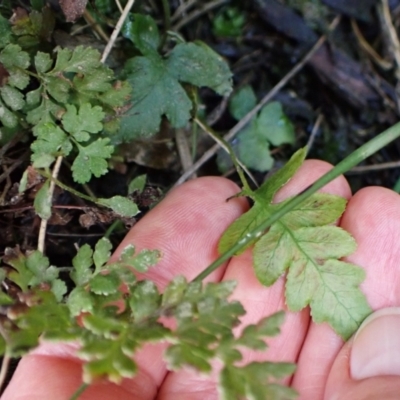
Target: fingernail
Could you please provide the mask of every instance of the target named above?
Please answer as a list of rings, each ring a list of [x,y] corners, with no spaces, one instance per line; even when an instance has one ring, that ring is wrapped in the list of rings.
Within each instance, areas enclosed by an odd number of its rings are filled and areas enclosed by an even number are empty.
[[[392,307],[379,310],[370,315],[362,324],[358,330],[353,340],[350,358],[350,371],[352,378],[356,380],[383,375],[400,375],[400,307]]]

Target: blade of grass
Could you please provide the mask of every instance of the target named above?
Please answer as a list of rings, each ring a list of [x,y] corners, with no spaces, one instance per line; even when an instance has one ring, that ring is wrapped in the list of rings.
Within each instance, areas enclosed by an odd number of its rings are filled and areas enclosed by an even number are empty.
[[[193,281],[201,281],[210,274],[231,257],[242,250],[251,242],[262,235],[265,230],[282,217],[328,183],[344,173],[382,148],[399,137],[400,137],[400,121],[360,147],[340,162],[331,170],[320,178],[311,186],[295,197],[278,210],[252,231],[243,238],[234,246],[223,254],[196,277]]]

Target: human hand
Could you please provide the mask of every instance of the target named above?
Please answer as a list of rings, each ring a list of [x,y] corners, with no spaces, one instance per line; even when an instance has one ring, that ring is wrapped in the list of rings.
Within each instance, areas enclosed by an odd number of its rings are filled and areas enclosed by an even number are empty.
[[[267,360],[297,362],[297,370],[290,383],[299,392],[301,400],[370,400],[399,398],[400,388],[400,347],[400,312],[376,319],[343,346],[342,340],[325,324],[317,325],[310,321],[309,310],[298,313],[287,313],[281,335],[268,341],[269,349],[265,352],[245,352],[245,361]],[[163,259],[144,276],[154,280],[162,289],[175,275],[182,274],[191,280],[217,257],[217,243],[224,230],[248,207],[246,200],[237,198],[226,202],[227,198],[237,193],[238,189],[233,183],[222,178],[202,178],[187,183],[171,192],[164,201],[147,215],[132,229],[114,254],[114,259],[128,243],[134,243],[137,248],[150,248],[162,250]],[[400,196],[386,189],[373,187],[364,189],[352,197],[346,179],[340,177],[326,186],[323,191],[349,198],[349,205],[339,224],[354,236],[358,244],[358,250],[346,259],[366,269],[367,277],[362,288],[374,310],[400,304],[400,275],[398,257],[400,246]],[[135,359],[140,367],[138,375],[133,379],[124,379],[120,386],[105,381],[91,385],[81,396],[82,400],[128,399],[143,400],[217,399],[216,376],[203,376],[191,370],[168,372],[162,359],[163,344],[148,345],[139,352]],[[46,343],[22,359],[9,386],[2,396],[2,400],[68,400],[81,384],[81,364],[74,356],[74,347],[70,345]],[[260,285],[254,275],[251,265],[251,252],[247,251],[210,275],[207,280],[235,279],[239,282],[234,296],[248,310],[243,319],[244,324],[255,323],[261,318],[284,308],[284,277],[268,289]],[[325,162],[311,160],[305,162],[296,175],[277,195],[275,200],[279,201],[304,189],[330,168]],[[386,353],[378,369],[368,362],[373,358]],[[364,379],[365,373],[371,375],[387,375]]]

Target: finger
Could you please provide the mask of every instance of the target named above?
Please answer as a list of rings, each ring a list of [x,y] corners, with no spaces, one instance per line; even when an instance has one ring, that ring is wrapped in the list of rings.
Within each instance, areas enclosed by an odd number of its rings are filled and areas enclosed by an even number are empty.
[[[370,187],[362,190],[355,195],[351,201],[342,221],[342,226],[354,236],[358,244],[358,250],[348,258],[352,262],[362,266],[366,269],[366,279],[362,287],[372,308],[376,310],[387,307],[400,305],[400,278],[398,256],[400,249],[400,196],[386,188]],[[387,377],[359,380],[352,379],[350,368],[350,349],[353,342],[349,342],[341,351],[331,371],[327,385],[325,399],[335,398],[346,399],[355,398],[359,399],[397,398],[400,388],[399,379],[394,379]],[[361,343],[364,348],[365,364],[370,355],[378,345],[390,345],[389,337],[385,340],[383,336],[378,334],[376,329],[374,341],[369,338],[370,348],[365,348],[365,335]],[[386,391],[397,390],[396,397],[382,393],[381,397],[374,397],[372,389],[376,383],[382,391],[386,384]],[[393,358],[398,358],[395,346],[390,350]],[[348,397],[347,393],[357,393],[361,397]],[[360,357],[360,343],[359,338],[358,351],[358,357]],[[337,368],[343,368],[342,372]]]
[[[272,287],[266,288],[259,283],[253,272],[251,252],[250,250],[237,257],[233,258],[230,262],[223,278],[225,280],[236,280],[238,284],[233,297],[241,302],[246,309],[247,313],[242,320],[244,325],[256,323],[262,318],[282,309],[285,309],[284,292],[284,278],[279,279]],[[245,362],[250,362],[256,360],[274,360],[295,362],[307,331],[309,322],[309,312],[306,310],[300,313],[287,313],[281,334],[276,338],[268,340],[269,348],[267,352],[255,352],[247,351],[243,352]],[[210,380],[189,370],[169,374],[161,389],[159,398],[163,400],[177,400],[190,398],[191,400],[214,399],[218,399],[216,385],[217,377],[215,373]],[[302,191],[331,168],[330,164],[320,161],[308,160],[302,166],[291,181],[280,190],[275,197],[275,201],[279,202]],[[322,191],[327,192],[348,198],[351,194],[347,182],[342,176],[325,186]]]
[[[217,243],[223,231],[242,213],[247,209],[247,202],[243,199],[233,199],[227,203],[226,199],[236,194],[239,190],[235,184],[223,178],[203,178],[189,182],[174,190],[133,228],[118,248],[113,258],[117,257],[125,246],[133,243],[138,251],[144,248],[159,249],[163,256],[158,265],[150,270],[144,277],[152,279],[162,288],[170,280],[177,275],[184,275],[191,280],[217,257]],[[58,399],[69,398],[79,385],[81,374],[80,366],[72,355],[71,346],[46,344],[24,358],[2,399]],[[117,397],[102,397],[107,398],[129,399],[134,393],[137,399],[153,399],[165,374],[165,367],[160,359],[163,345],[150,345],[145,347],[135,359],[139,365],[139,376],[133,380],[124,380],[122,386],[117,389],[115,385],[109,384],[94,385],[85,392],[85,398],[97,399],[105,393],[120,391]],[[223,267],[211,275],[208,280],[217,280],[222,277]],[[43,381],[43,377],[51,373],[53,383],[47,386]],[[69,373],[59,373],[65,368]],[[43,367],[38,368],[39,362]],[[121,394],[124,389],[126,395]]]

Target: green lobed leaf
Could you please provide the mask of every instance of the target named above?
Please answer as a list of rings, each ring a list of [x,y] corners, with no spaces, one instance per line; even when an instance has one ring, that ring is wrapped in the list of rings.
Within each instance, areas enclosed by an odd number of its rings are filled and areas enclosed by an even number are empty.
[[[95,70],[89,73],[83,75],[79,74],[74,76],[73,81],[75,87],[78,92],[82,95],[87,95],[92,96],[97,95],[96,91],[102,93],[112,89],[111,81],[114,79],[114,75],[113,71],[105,66],[99,66]]]
[[[165,289],[162,296],[162,307],[170,307],[179,304],[182,300],[188,286],[188,283],[185,277],[179,275],[174,278],[168,285]]]
[[[294,364],[283,363],[253,362],[243,367],[228,366],[223,369],[220,376],[219,389],[222,399],[231,400],[240,400],[244,398],[249,398],[257,400],[273,399],[280,400],[296,399],[297,393],[293,389],[271,382],[269,372],[279,371],[279,375],[284,376],[291,375],[294,371]]]
[[[51,67],[53,63],[53,61],[48,53],[40,52],[41,51],[37,52],[34,58],[34,62],[36,70],[39,74],[42,73],[42,74],[48,71]]]
[[[13,128],[17,127],[18,123],[18,119],[16,115],[6,107],[6,106],[0,99],[0,120],[6,128]]]
[[[53,99],[60,103],[68,103],[70,100],[71,85],[69,81],[62,76],[46,76],[45,81],[46,86],[45,86],[48,93]]]
[[[114,150],[113,146],[109,145],[110,140],[107,138],[100,138],[86,146],[78,144],[79,152],[72,165],[71,169],[73,173],[73,179],[78,183],[87,183],[92,177],[92,175],[99,177],[105,174],[108,169],[107,159],[110,158]]]
[[[26,258],[18,249],[6,249],[7,260],[7,264],[13,267],[13,270],[8,273],[8,278],[13,282],[19,286],[23,292],[28,292],[29,283],[33,277],[33,273],[27,268],[26,263]]]
[[[127,81],[117,81],[110,89],[98,95],[98,99],[103,103],[112,107],[122,107],[129,99],[132,91],[132,87],[130,85]]]
[[[103,126],[101,121],[102,121],[105,115],[101,107],[97,106],[92,107],[89,103],[85,103],[80,106],[79,112],[74,105],[67,104],[66,107],[67,111],[62,118],[62,122],[64,129],[72,135],[77,141],[81,142],[88,141],[90,137],[90,133],[97,133],[102,130]]]
[[[133,289],[130,295],[129,300],[129,305],[134,319],[138,322],[148,318],[155,317],[153,315],[158,308],[161,301],[161,297],[156,286],[153,282],[148,280],[145,280],[138,283]]]
[[[11,35],[12,35],[10,22],[0,14],[0,48],[4,48],[10,41]]]
[[[60,72],[73,73],[79,73],[84,74],[92,72],[95,69],[101,66],[100,58],[101,58],[99,51],[91,47],[78,46],[71,50],[66,48],[57,50],[57,57],[56,61],[55,66],[51,72],[54,73]]]
[[[21,49],[21,47],[15,44],[8,44],[0,53],[0,61],[7,70],[10,70],[16,67],[25,70],[30,66],[30,59],[29,54]]]
[[[133,89],[131,101],[131,107],[122,118],[119,136],[119,140],[129,140],[142,136],[148,136],[158,131],[163,114],[167,117],[173,127],[178,128],[184,127],[190,119],[190,111],[192,107],[192,103],[180,82],[186,82],[198,86],[206,86],[223,95],[227,95],[231,90],[231,73],[225,61],[211,49],[202,43],[186,43],[175,46],[167,60],[155,53],[148,57],[136,57],[128,60],[125,65],[125,74]]]
[[[103,295],[107,296],[118,292],[121,282],[118,275],[115,271],[111,271],[111,272],[105,275],[101,274],[98,274],[91,278],[89,284],[90,290],[94,293],[98,295]]]
[[[47,123],[54,123],[55,117],[62,108],[58,105],[51,99],[47,97],[43,97],[40,99],[41,95],[39,91],[38,96],[39,94],[40,103],[38,106],[28,111],[26,118],[26,121],[34,126],[33,131],[34,135],[40,125]],[[32,97],[36,97],[35,93]]]
[[[169,70],[164,60],[160,57],[144,58],[146,57],[136,57],[127,61],[125,68],[127,79],[133,89],[131,100],[131,108],[122,116],[120,134],[122,140],[130,140],[142,136],[148,136],[157,132],[161,122],[161,118],[164,114],[171,123],[173,127],[179,128],[185,126],[189,119],[192,106],[191,102],[184,89]]]
[[[104,237],[97,242],[95,246],[95,250],[93,254],[93,259],[95,266],[95,273],[98,273],[107,262],[109,260],[111,253],[112,245],[110,241],[106,238]]]
[[[80,286],[73,289],[69,295],[67,301],[67,305],[70,311],[72,317],[76,317],[82,313],[87,312],[91,313],[94,309],[94,300],[88,291],[84,288]]]
[[[286,301],[290,310],[298,311],[309,305],[314,322],[328,322],[338,334],[347,339],[371,311],[364,296],[359,287],[365,275],[360,268],[338,260],[349,255],[356,249],[356,243],[350,234],[333,224],[341,217],[346,205],[346,200],[337,196],[324,193],[315,193],[276,222],[260,237],[255,238],[251,244],[255,243],[253,252],[254,268],[257,277],[262,284],[269,286],[288,270],[286,285]],[[294,155],[287,165],[270,178],[255,192],[247,193],[255,202],[254,207],[242,216],[229,227],[220,240],[219,251],[223,252],[242,239],[289,200],[276,204],[270,203],[276,191],[289,180],[304,160],[305,150],[301,150]]]
[[[242,35],[243,28],[246,18],[243,10],[236,7],[229,6],[222,8],[222,9],[213,19],[213,31],[214,35],[218,36],[229,37],[234,37]]]
[[[33,151],[31,158],[35,167],[43,167],[41,161],[43,155],[49,156],[48,159],[52,161],[56,156],[61,155],[66,156],[72,151],[72,145],[64,131],[53,123],[46,123],[36,126],[34,133],[37,138],[31,145],[32,153]]]
[[[237,120],[241,120],[244,116],[256,106],[257,100],[256,96],[253,89],[250,85],[244,85],[232,96],[229,102],[229,111],[232,116]]]
[[[110,208],[116,213],[122,216],[128,217],[132,217],[136,215],[140,212],[136,204],[131,200],[125,197],[121,196],[113,196],[112,198],[106,199],[98,199],[98,202],[102,205]]]
[[[93,264],[93,252],[89,245],[86,244],[80,247],[76,255],[72,260],[73,268],[70,274],[71,278],[77,286],[82,286],[88,283],[93,274],[93,272],[91,268]]]
[[[237,150],[238,157],[246,167],[262,172],[270,170],[273,166],[274,160],[270,153],[270,147],[268,142],[264,138],[260,137],[255,129],[256,121],[252,121],[249,126],[240,132],[237,136],[238,143]]]
[[[122,30],[123,36],[131,40],[140,52],[144,55],[157,53],[157,50],[160,44],[160,38],[158,28],[153,18],[149,15],[137,14],[131,14],[124,23]]]
[[[229,95],[232,89],[232,74],[226,61],[203,42],[198,41],[195,43],[180,43],[173,49],[168,60],[168,69],[175,78],[180,81],[190,83],[199,87],[209,87],[221,95],[225,96]]]
[[[295,138],[294,128],[290,121],[283,112],[281,104],[277,102],[271,102],[262,108],[258,115],[250,121],[250,122],[237,136],[237,142],[235,146],[239,159],[249,168],[262,172],[264,172],[271,169],[274,161],[270,153],[270,144],[277,146],[287,143],[294,144]],[[231,104],[236,101],[235,107],[231,106],[232,112],[237,112],[237,116],[247,112],[245,101],[248,96],[250,103],[252,90],[245,87],[243,94],[238,93],[238,101],[234,97]],[[238,108],[243,106],[243,111]],[[240,105],[239,101],[243,102]]]
[[[136,191],[141,194],[145,187],[147,178],[147,174],[143,174],[136,177],[129,183],[128,188],[128,194],[131,194],[135,192]]]
[[[160,259],[161,255],[160,251],[156,250],[143,249],[139,253],[135,255],[125,250],[129,250],[129,247],[122,252],[121,257],[121,262],[131,267],[140,272],[145,272],[152,266],[156,265]]]
[[[0,88],[0,92],[2,99],[4,102],[11,110],[16,111],[20,110],[24,107],[25,103],[24,96],[20,91],[13,87],[8,85],[6,85]]]
[[[293,125],[284,113],[282,107],[281,103],[273,101],[264,106],[261,110],[256,121],[257,125],[257,133],[269,141],[273,146],[279,146],[286,143],[290,144],[294,144],[295,140],[294,126]]]

